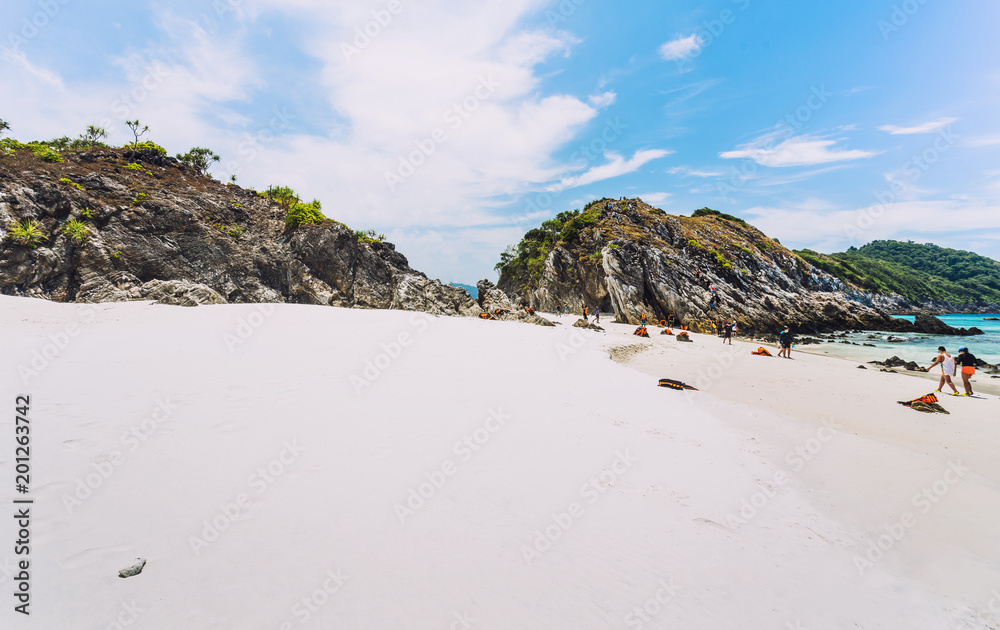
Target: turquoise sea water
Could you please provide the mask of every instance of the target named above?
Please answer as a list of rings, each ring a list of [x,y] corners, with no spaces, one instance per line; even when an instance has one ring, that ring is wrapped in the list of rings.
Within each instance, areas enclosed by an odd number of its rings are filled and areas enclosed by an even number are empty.
[[[956,328],[976,327],[984,331],[985,335],[968,337],[936,336],[911,333],[868,332],[860,334],[850,333],[844,339],[858,344],[869,343],[876,347],[856,346],[837,342],[797,346],[799,350],[855,359],[860,361],[883,360],[894,355],[908,361],[915,361],[926,368],[937,353],[937,346],[945,346],[948,352],[954,355],[959,347],[966,346],[973,355],[991,364],[1000,364],[1000,321],[983,321],[987,317],[1000,317],[1000,314],[951,314],[939,316],[942,321]],[[887,339],[890,335],[907,340],[902,343],[889,343]],[[900,318],[913,321],[913,316],[900,316]],[[869,339],[873,335],[878,338]]]

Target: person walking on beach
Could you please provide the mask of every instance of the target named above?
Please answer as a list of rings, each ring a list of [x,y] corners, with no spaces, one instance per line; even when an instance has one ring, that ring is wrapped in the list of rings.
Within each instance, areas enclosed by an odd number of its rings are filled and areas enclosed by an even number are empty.
[[[643,326],[646,326],[646,317],[645,313],[642,313],[640,318],[642,327]]]
[[[951,378],[956,374],[956,364],[955,360],[946,350],[943,345],[937,349],[939,353],[932,363],[927,369],[928,373],[936,365],[940,364],[942,372],[937,392],[941,392],[946,383],[953,391],[953,395],[958,395],[958,391]]]
[[[781,348],[778,355],[779,357],[783,356],[786,358],[791,358],[790,354],[791,352],[792,336],[787,325],[780,334],[779,337],[779,341]]]
[[[730,346],[732,343],[732,339],[733,325],[730,323],[725,323],[723,330],[723,341],[724,345],[728,340]]]
[[[959,354],[955,359],[956,363],[960,366],[965,393],[960,395],[970,396],[974,395],[971,384],[971,377],[976,373],[976,364],[977,360],[975,356],[970,353],[967,348],[963,346],[958,349]],[[951,395],[959,395],[957,392]]]
[[[670,313],[668,317],[668,324],[671,329],[674,327],[675,317],[674,313]]]
[[[599,307],[595,307],[595,323],[599,325],[600,317],[600,312]]]

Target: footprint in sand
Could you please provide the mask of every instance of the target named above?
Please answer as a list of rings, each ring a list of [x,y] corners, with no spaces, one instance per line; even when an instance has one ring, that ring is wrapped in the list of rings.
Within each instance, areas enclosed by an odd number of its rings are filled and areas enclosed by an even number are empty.
[[[72,555],[63,560],[62,567],[65,570],[73,570],[82,568],[106,561],[120,561],[122,557],[127,558],[132,557],[128,555],[130,547],[125,545],[110,546],[94,547]]]
[[[694,522],[712,529],[730,534],[734,532],[731,529],[715,521],[699,517],[692,520],[695,521]]]

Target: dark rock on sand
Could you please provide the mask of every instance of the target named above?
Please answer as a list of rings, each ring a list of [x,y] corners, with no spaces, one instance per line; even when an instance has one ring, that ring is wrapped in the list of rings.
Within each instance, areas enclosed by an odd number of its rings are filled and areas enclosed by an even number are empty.
[[[594,330],[603,332],[605,330],[603,328],[595,324],[591,323],[586,320],[581,318],[574,322],[573,326],[579,328]]]
[[[893,356],[883,361],[871,361],[870,364],[881,366],[888,368],[902,367],[909,371],[926,371],[925,369],[920,367],[916,362],[912,361],[907,362],[897,356]]]

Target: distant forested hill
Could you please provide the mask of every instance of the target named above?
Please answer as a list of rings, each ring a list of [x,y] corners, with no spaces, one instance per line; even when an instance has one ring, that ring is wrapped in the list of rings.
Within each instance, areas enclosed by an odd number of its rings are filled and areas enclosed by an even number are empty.
[[[931,244],[884,240],[872,242],[860,248],[851,248],[846,252],[824,255],[807,249],[795,252],[812,264],[843,280],[866,290],[884,294],[898,293],[912,303],[921,304],[931,301],[948,302],[955,305],[1000,303],[1000,262],[966,251],[944,248]]]

